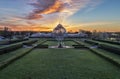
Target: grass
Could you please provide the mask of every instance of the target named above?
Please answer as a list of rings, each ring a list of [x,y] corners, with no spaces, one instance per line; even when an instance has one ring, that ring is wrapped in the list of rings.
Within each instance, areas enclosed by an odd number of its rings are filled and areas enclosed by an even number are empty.
[[[112,53],[102,49],[97,48],[94,50],[96,50],[102,53],[103,54],[107,55],[115,59],[120,62],[120,56],[117,54]],[[78,41],[81,43],[89,47],[93,45],[83,42],[80,41]]]
[[[58,45],[58,42],[56,41],[48,41],[43,44],[45,44],[49,45],[50,47],[50,45],[54,46]],[[77,44],[75,42],[69,41],[64,41],[63,43],[66,45],[71,46]]]
[[[30,50],[28,48],[20,48],[14,51],[5,54],[0,55],[0,62],[1,62],[15,55],[19,54],[20,53],[24,52],[24,51]],[[38,44],[38,43],[42,42],[41,38],[38,42],[35,43],[35,44]],[[27,42],[27,41],[24,41],[24,42]],[[23,42],[21,42],[22,44]],[[32,39],[31,39],[32,40]],[[28,40],[29,41],[29,40]],[[19,43],[20,44],[20,43]]]
[[[82,49],[35,49],[27,55],[10,65],[6,68],[1,71],[0,72],[0,79],[36,79],[119,79],[120,77],[120,69],[111,63],[107,61],[100,57],[88,50]],[[68,44],[73,44],[73,42],[68,42],[70,41],[64,43]],[[49,44],[50,44],[50,42],[46,42]]]
[[[0,44],[4,44],[2,45],[0,45],[0,48],[2,48],[10,45],[22,43],[28,41],[30,39],[26,40],[15,42],[8,44],[9,42],[9,40],[6,40],[0,41]],[[17,39],[11,39],[11,41],[14,40],[19,40]]]
[[[20,53],[26,50],[26,48],[21,48],[17,50],[12,52],[1,55],[0,56],[0,62],[2,62],[2,61],[7,59],[12,56]]]
[[[74,42],[70,41],[65,41],[65,45],[71,46],[74,45],[78,45]]]
[[[28,48],[30,49],[25,50],[18,54],[14,55],[7,59],[1,62],[0,63],[0,70],[4,69],[5,68],[9,65],[13,63],[14,62],[27,54],[34,49],[32,48]]]
[[[23,41],[11,44],[7,45],[0,46],[0,49],[7,47],[18,44],[21,44],[25,42],[29,41],[31,40],[26,40],[28,41]]]
[[[43,44],[46,44],[50,46],[54,46],[58,45],[58,42],[56,41],[48,41]]]
[[[112,57],[114,57],[120,61],[120,56],[116,54],[108,52],[108,51],[100,49],[97,48],[96,50],[103,52],[101,53],[106,53],[108,55]]]
[[[105,44],[111,46],[118,48],[120,48],[120,45],[112,44],[105,42],[97,41],[93,40],[89,40],[100,44]]]

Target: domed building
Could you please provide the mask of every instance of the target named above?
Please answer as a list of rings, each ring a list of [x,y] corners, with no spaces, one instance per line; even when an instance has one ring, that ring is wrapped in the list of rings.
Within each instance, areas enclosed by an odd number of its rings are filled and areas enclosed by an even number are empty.
[[[53,34],[60,36],[65,34],[66,33],[66,29],[60,24],[58,24],[53,30]]]
[[[58,24],[53,30],[53,36],[58,42],[58,48],[63,48],[63,44],[62,40],[64,39],[66,33],[66,29],[60,24]]]

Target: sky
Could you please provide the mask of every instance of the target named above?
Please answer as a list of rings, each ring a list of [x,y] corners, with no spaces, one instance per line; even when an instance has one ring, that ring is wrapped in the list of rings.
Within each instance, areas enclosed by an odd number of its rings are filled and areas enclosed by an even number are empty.
[[[120,8],[119,10],[120,4],[120,0],[0,0],[0,29],[4,29],[2,28],[6,27],[10,28],[13,31],[52,31],[60,22],[67,30],[68,31],[78,31],[82,29],[85,30],[91,31],[95,30],[105,32],[120,32]]]

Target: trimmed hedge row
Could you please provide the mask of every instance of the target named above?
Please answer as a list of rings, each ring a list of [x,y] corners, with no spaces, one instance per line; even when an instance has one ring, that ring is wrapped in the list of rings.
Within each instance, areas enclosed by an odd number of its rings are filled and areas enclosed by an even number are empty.
[[[35,47],[36,48],[48,48],[48,45],[44,45],[40,44]]]
[[[8,45],[9,43],[9,41],[5,40],[4,41],[0,41],[0,45]]]
[[[10,52],[14,50],[16,50],[22,47],[23,46],[22,42],[21,44],[17,44],[6,46],[8,47],[0,48],[0,55]]]
[[[84,47],[84,45],[80,45],[82,44],[78,45],[71,45],[74,46],[79,46]]]
[[[58,41],[54,39],[48,39],[50,40],[46,40],[49,41]]]
[[[86,43],[94,45],[98,45],[99,43],[93,41],[87,40],[85,40]]]
[[[19,44],[14,44],[1,48],[0,49],[0,55],[11,52],[12,51],[16,50],[22,47],[23,45],[23,43],[17,43]],[[31,43],[38,41],[36,40],[30,40],[26,42],[25,40],[25,43],[29,43],[33,42]]]
[[[113,58],[112,57],[101,53],[95,49],[92,49],[88,47],[90,51],[94,53],[107,60],[117,66],[120,67],[120,61]]]
[[[58,41],[54,39],[48,39],[50,40],[46,40],[49,41]],[[72,41],[74,40],[66,39],[64,40],[62,41]]]
[[[84,42],[94,45],[99,45],[97,46],[101,49],[105,49],[104,50],[117,54],[119,54],[120,56],[120,48],[115,47],[107,44],[100,44],[93,41],[87,40]]]
[[[36,47],[38,47],[36,46],[32,48],[31,48],[26,51],[22,52],[19,54],[15,55],[4,61],[0,63],[0,70],[1,70],[6,67],[10,64],[17,60],[18,59],[22,57],[30,52]],[[44,41],[39,44],[41,44],[47,41]]]
[[[21,54],[15,55],[4,61],[0,63],[0,70],[1,70],[6,67],[10,64],[17,60],[18,59],[22,57],[33,50],[34,48],[34,47],[24,52],[19,53]]]
[[[20,42],[28,40],[29,39],[16,39],[18,40],[13,40],[9,41],[9,44]]]
[[[110,52],[115,53],[120,55],[120,48],[114,47],[109,45],[103,44],[99,44],[99,48],[106,50]]]
[[[105,54],[103,54],[96,49],[93,49],[87,46],[86,46],[90,51],[102,57],[112,63],[119,67],[120,67],[120,61],[116,59],[112,58],[112,57]]]
[[[84,45],[79,42],[75,40],[71,40],[74,42],[79,45],[86,46]]]
[[[48,45],[46,45],[42,44],[48,41],[49,40],[46,40],[42,42],[35,47],[36,48],[48,48]]]
[[[71,45],[75,48],[88,48],[83,45]]]
[[[77,41],[73,40],[74,42],[78,44],[79,45],[71,45],[75,48],[88,48],[86,46]]]
[[[34,43],[38,41],[39,40],[29,40],[31,41],[24,42],[23,45],[27,45],[30,46]]]
[[[25,41],[29,39],[16,39],[14,40],[2,41],[1,40],[0,45],[6,45],[15,43]]]
[[[113,44],[120,45],[120,43],[118,42],[111,41],[105,40],[94,39],[94,40],[107,43]]]

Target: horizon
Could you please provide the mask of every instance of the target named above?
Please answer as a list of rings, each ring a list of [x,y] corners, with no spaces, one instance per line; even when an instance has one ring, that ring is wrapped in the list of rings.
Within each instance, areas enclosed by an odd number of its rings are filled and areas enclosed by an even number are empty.
[[[116,1],[112,0],[111,1],[107,0],[65,0],[67,1],[61,0],[50,0],[52,1],[44,0],[11,0],[13,1],[7,0],[0,0],[0,16],[1,14],[0,21],[0,29],[7,27],[11,29],[13,31],[51,31],[60,23],[68,30],[66,31],[71,31],[75,32],[80,30],[81,29],[89,31],[98,30],[96,31],[107,32],[120,32],[120,9],[119,11],[120,4],[119,6],[120,1]]]

